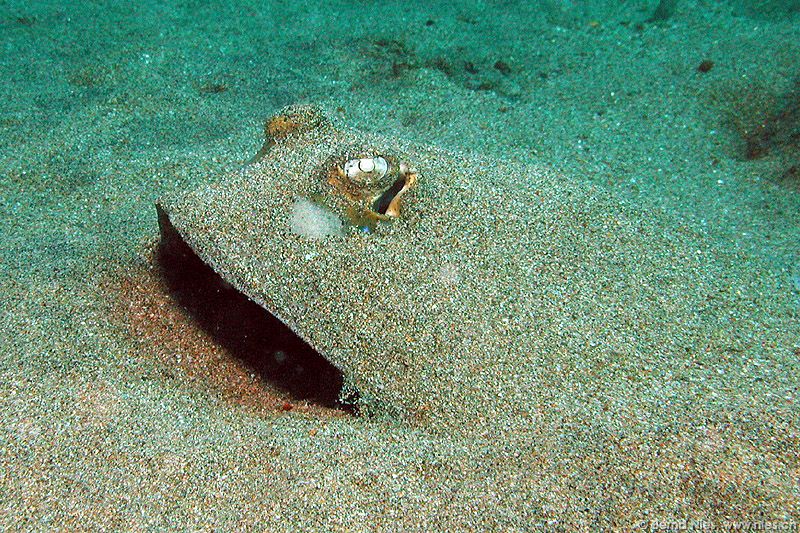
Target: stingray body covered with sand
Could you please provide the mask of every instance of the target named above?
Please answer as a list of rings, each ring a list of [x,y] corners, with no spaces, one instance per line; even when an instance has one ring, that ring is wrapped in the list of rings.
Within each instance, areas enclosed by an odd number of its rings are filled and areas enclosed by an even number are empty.
[[[546,420],[576,419],[609,427],[654,416],[666,419],[701,398],[726,363],[721,361],[722,344],[745,352],[764,328],[748,326],[753,304],[738,300],[727,271],[736,260],[719,256],[693,228],[670,224],[665,217],[639,212],[601,190],[576,183],[546,168],[463,155],[339,127],[311,107],[289,107],[267,123],[267,141],[257,160],[244,169],[200,189],[161,200],[162,225],[173,227],[198,256],[233,286],[280,319],[343,373],[348,391],[356,391],[362,407],[426,425],[471,431],[524,430]],[[395,176],[381,182],[346,183],[364,160],[368,175],[377,165],[395,169]]]

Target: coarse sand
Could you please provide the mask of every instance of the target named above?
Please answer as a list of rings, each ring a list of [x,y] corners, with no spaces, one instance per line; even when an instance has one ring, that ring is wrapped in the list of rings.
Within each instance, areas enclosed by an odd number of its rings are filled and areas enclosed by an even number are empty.
[[[0,112],[0,332],[0,527],[11,530],[149,529],[296,530],[571,530],[655,528],[671,523],[710,528],[788,526],[800,522],[798,367],[800,356],[800,167],[797,142],[800,119],[800,6],[795,2],[722,0],[665,2],[547,2],[343,3],[0,2],[2,101]],[[319,165],[361,143],[411,162],[421,175],[398,220],[368,232],[310,240],[291,232],[291,208],[297,196],[327,203]],[[248,165],[264,141],[264,119],[293,103],[315,103],[334,124],[272,146],[261,161]],[[159,243],[158,199],[181,235],[222,277],[191,260],[176,266]],[[290,328],[242,297],[236,289],[265,305]]]

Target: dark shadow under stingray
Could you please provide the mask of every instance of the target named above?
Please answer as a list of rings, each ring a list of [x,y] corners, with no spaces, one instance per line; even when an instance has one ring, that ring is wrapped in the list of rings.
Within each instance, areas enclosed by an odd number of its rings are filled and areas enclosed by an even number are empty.
[[[197,256],[171,224],[167,215],[159,207],[159,222],[161,233],[158,262],[172,296],[191,313],[197,322],[217,343],[249,366],[271,385],[286,392],[296,400],[305,400],[325,407],[348,408],[339,399],[343,381],[342,373],[279,320],[263,308],[233,288]]]

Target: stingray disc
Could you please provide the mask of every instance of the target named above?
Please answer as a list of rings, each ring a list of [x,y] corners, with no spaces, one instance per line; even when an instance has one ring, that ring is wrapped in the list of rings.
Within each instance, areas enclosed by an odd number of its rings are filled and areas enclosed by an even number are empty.
[[[558,394],[585,395],[638,382],[643,366],[682,357],[698,329],[695,310],[712,289],[698,272],[712,267],[699,264],[692,247],[637,217],[607,194],[577,185],[547,169],[465,156],[334,126],[313,108],[292,106],[272,120],[275,132],[257,163],[197,190],[177,193],[159,202],[165,217],[200,258],[236,288],[280,319],[339,369],[366,405],[380,405],[424,419],[435,417],[459,423],[486,415],[488,408],[525,414],[540,409]],[[402,190],[404,194],[396,216],[388,218],[375,207],[389,202]],[[618,373],[599,382],[593,375],[612,364]]]

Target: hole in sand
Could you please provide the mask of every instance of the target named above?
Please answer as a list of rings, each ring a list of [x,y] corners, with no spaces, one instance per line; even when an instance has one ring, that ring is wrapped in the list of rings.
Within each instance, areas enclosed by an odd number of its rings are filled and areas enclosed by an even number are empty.
[[[296,400],[305,400],[325,407],[348,408],[338,401],[344,378],[341,372],[273,315],[233,288],[199,258],[174,229],[164,213],[159,212],[162,238],[158,256],[163,275],[173,297],[190,312],[201,328],[226,350],[249,366],[271,385],[286,392]]]

